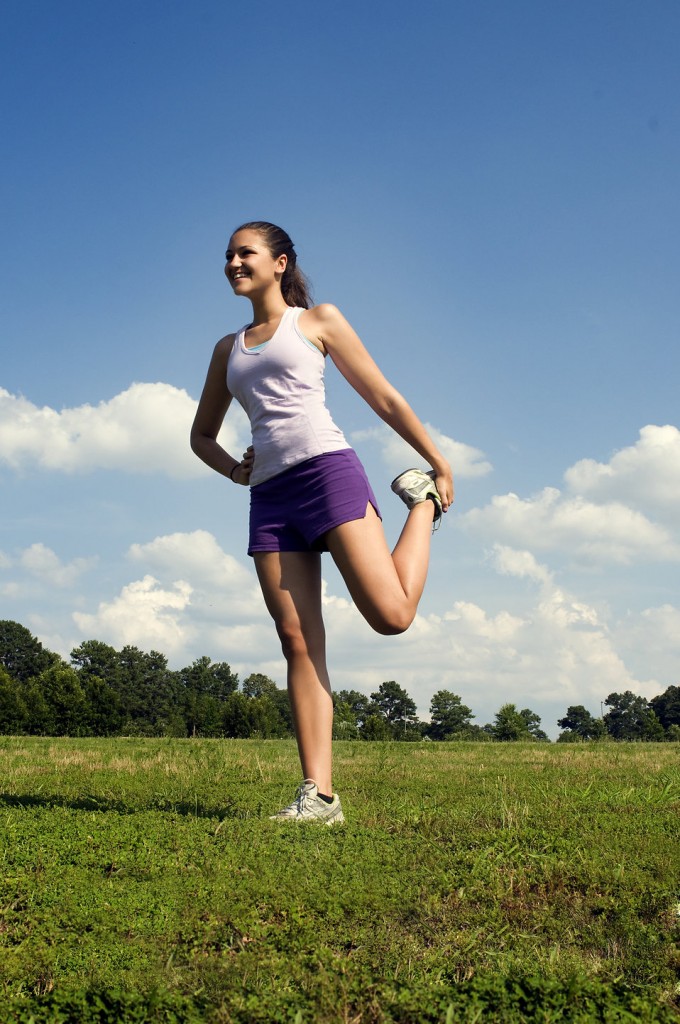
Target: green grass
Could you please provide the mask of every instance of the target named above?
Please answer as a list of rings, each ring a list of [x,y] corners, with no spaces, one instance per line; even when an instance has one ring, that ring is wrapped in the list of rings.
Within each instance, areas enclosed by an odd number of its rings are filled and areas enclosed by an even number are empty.
[[[0,737],[0,1022],[59,1021],[371,1022],[672,1021],[677,1015],[680,767],[677,744],[550,745],[337,743],[336,787],[341,794],[348,825],[332,829],[275,824],[266,816],[291,798],[300,771],[292,741],[76,740]]]

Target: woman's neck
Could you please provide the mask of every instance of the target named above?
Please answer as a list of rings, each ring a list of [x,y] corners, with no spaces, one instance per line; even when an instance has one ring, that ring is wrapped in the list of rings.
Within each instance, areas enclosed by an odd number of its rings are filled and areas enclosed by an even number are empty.
[[[276,294],[264,295],[251,300],[253,311],[252,326],[259,326],[279,320],[288,307],[281,293]]]

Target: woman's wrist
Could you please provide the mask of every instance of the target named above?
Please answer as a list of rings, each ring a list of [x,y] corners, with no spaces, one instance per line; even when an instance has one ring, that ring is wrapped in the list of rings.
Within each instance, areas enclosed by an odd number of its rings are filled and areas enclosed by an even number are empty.
[[[449,464],[447,460],[438,454],[437,457],[433,457],[429,464],[436,473],[447,473],[450,469]]]
[[[237,462],[235,462],[229,474],[229,477],[232,482],[236,483],[239,482],[234,479],[234,474],[236,470],[240,468],[241,464]]]

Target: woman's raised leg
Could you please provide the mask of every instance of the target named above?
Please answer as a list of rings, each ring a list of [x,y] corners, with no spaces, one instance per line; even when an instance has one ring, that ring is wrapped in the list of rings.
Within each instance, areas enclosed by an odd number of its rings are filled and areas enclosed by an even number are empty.
[[[390,554],[381,522],[370,502],[364,518],[348,522],[328,532],[326,539],[330,552],[344,579],[356,606],[368,622],[377,632],[388,635],[403,632],[413,622],[424,587],[429,564],[430,544],[435,507],[431,500],[425,500],[411,510],[394,551]]]
[[[321,600],[321,556],[314,552],[268,552],[254,554],[255,566],[267,607],[274,620],[287,664],[287,682],[303,776],[316,782],[320,793],[332,795],[331,757],[333,710],[330,683],[326,664],[325,637]]]

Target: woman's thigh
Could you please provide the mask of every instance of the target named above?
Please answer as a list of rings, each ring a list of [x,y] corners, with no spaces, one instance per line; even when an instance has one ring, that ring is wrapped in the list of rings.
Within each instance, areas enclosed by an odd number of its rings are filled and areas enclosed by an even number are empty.
[[[316,552],[256,552],[253,556],[258,577],[266,605],[282,638],[301,634],[310,640],[323,638],[321,567],[321,555]]]
[[[325,537],[328,548],[359,610],[373,628],[383,633],[398,633],[407,627],[412,618],[407,608],[407,599],[392,558],[384,533],[381,521],[369,503],[365,517],[345,523],[328,532]]]

